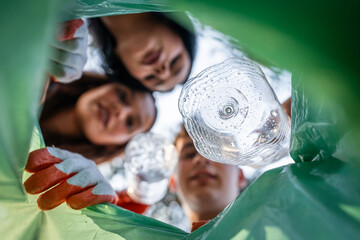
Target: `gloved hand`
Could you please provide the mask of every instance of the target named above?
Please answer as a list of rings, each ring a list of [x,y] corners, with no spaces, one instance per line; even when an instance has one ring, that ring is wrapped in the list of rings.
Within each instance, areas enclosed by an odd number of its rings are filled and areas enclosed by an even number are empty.
[[[151,205],[141,204],[143,203],[138,203],[131,199],[131,198],[128,194],[126,189],[120,192],[116,192],[116,193],[118,197],[117,202],[115,203],[116,205],[128,210],[139,214],[143,214]]]
[[[48,68],[48,72],[51,76],[54,81],[63,83],[67,83],[71,82],[80,78],[87,58],[87,43],[88,31],[87,24],[81,19],[76,19],[64,23],[57,34],[57,41],[54,41],[51,46],[52,48],[52,52],[50,56],[49,55],[50,63]]]
[[[42,149],[36,150],[30,153],[25,170],[34,173],[26,180],[24,184],[26,191],[30,194],[36,194],[44,192],[38,199],[38,205],[41,210],[51,210],[66,201],[69,206],[74,209],[78,209],[104,202],[116,203],[117,197],[109,182],[105,179],[99,171],[94,162],[78,154],[52,147],[48,147]]]

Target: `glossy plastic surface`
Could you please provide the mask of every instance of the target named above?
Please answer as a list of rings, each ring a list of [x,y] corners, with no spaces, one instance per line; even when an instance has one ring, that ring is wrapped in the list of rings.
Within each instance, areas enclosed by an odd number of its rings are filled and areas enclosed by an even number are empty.
[[[187,131],[194,141],[195,146],[199,153],[208,159],[222,163],[238,165],[249,165],[259,167],[276,161],[287,154],[289,150],[290,128],[288,118],[281,106],[274,92],[267,81],[265,75],[256,63],[247,59],[232,58],[208,68],[195,77],[186,82],[179,98],[179,109],[183,117]]]

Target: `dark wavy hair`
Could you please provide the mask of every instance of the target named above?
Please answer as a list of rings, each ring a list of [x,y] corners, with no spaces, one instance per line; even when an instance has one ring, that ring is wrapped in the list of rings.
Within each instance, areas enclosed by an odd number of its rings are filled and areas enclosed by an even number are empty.
[[[93,35],[102,53],[103,67],[106,74],[126,85],[134,89],[148,89],[142,85],[140,81],[131,76],[121,60],[114,50],[116,47],[117,43],[114,37],[103,23],[100,18],[91,18],[89,21],[89,28]],[[175,12],[167,13],[151,12],[158,21],[167,26],[178,34],[182,40],[186,49],[188,51],[192,64],[195,58],[196,38],[192,22],[185,13]],[[182,24],[178,23],[175,19],[180,19]]]
[[[47,93],[39,121],[44,139],[47,146],[54,146],[74,152],[79,153],[88,158],[93,160],[98,163],[110,160],[123,153],[126,144],[118,145],[98,145],[94,144],[85,138],[72,138],[60,135],[59,134],[48,129],[44,128],[44,122],[58,113],[64,110],[74,107],[79,97],[84,93],[92,89],[100,86],[106,84],[114,83],[114,80],[85,75],[80,79],[69,84],[66,84],[51,82],[48,88]],[[150,93],[155,103],[155,99],[149,91],[135,90]],[[155,119],[157,114],[155,112]]]

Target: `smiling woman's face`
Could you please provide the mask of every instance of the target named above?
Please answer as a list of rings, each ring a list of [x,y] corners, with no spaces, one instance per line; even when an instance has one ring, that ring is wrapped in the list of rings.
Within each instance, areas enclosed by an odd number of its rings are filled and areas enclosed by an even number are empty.
[[[145,20],[141,28],[133,31],[125,36],[119,35],[115,24],[119,16],[103,17],[103,21],[115,38],[117,42],[116,52],[131,75],[140,81],[144,86],[153,91],[168,91],[174,88],[176,84],[183,83],[189,74],[191,67],[191,58],[182,40],[178,34],[167,26],[156,20]]]
[[[155,103],[150,93],[146,93],[134,91],[129,88],[117,83],[110,83],[92,89],[81,95],[76,104],[75,108],[76,116],[82,131],[87,139],[91,142],[98,145],[119,145],[124,144],[137,134],[149,130],[154,122],[156,115]]]

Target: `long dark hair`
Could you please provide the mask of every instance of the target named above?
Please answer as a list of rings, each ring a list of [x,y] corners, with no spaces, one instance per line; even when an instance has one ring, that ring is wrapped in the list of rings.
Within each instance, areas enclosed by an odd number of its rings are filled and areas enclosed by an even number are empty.
[[[100,18],[90,18],[89,23],[90,31],[93,35],[102,53],[103,66],[105,73],[115,79],[117,79],[126,85],[134,89],[147,89],[140,81],[132,77],[121,60],[117,55],[114,50],[116,47],[117,43],[114,37],[107,28]],[[177,12],[175,13],[168,13],[152,12],[153,16],[160,22],[176,32],[180,37],[183,42],[185,47],[189,54],[192,64],[195,56],[196,37],[193,26],[188,16],[184,13]],[[182,20],[183,24],[180,24],[174,20],[176,18]]]
[[[44,122],[61,111],[74,107],[79,97],[87,91],[105,84],[114,83],[115,81],[103,78],[85,75],[80,79],[69,84],[64,84],[51,82],[48,89],[41,115],[39,120],[45,142],[47,146],[54,146],[74,152],[79,153],[88,158],[93,160],[98,163],[110,160],[124,152],[125,144],[121,145],[98,145],[94,144],[85,138],[72,138],[60,135],[59,134],[48,129],[44,128]],[[154,97],[151,98],[155,101]]]

